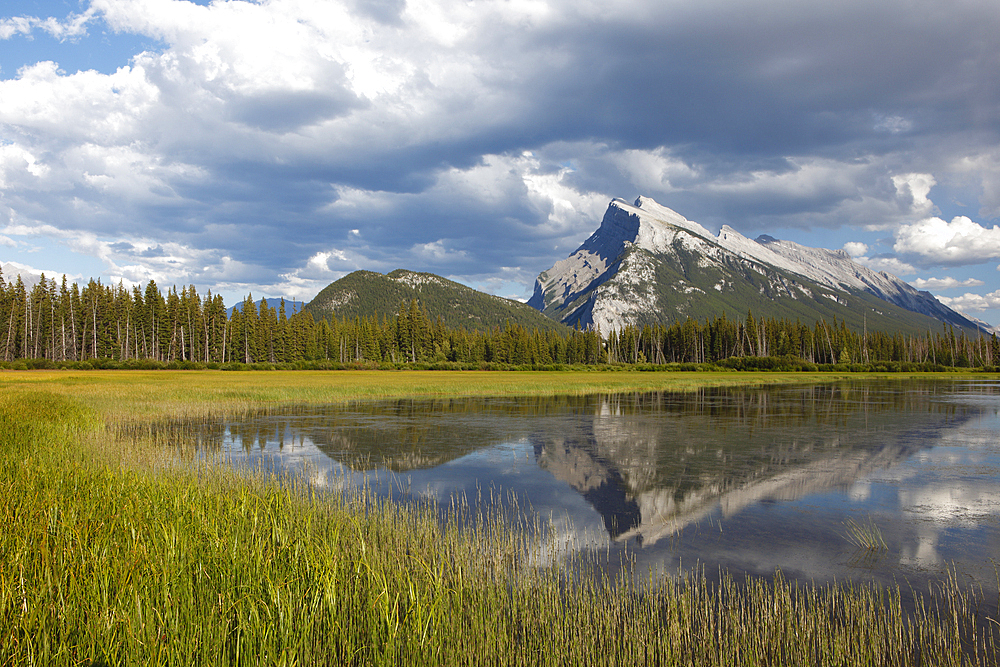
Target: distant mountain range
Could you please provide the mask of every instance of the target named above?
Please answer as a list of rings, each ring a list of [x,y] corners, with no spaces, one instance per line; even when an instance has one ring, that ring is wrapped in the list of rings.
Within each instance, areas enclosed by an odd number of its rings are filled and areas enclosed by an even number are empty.
[[[755,315],[808,322],[836,318],[852,328],[915,333],[940,330],[942,322],[976,333],[983,325],[941,304],[930,292],[919,291],[891,274],[873,271],[853,261],[844,251],[812,248],[762,235],[753,241],[725,225],[718,235],[648,198],[640,197],[631,205],[617,198],[611,202],[598,229],[572,254],[538,276],[529,305],[570,326],[598,327],[603,334],[627,324],[640,325],[727,315],[741,319],[751,309]]]
[[[0,270],[4,281],[9,284],[15,284],[19,275],[26,289],[30,290],[39,283],[41,276],[43,272],[33,270],[15,263],[1,263]],[[46,273],[46,280],[58,277],[51,273]],[[61,274],[58,278],[61,278]]]
[[[461,284],[430,273],[422,273],[399,269],[385,275],[370,271],[356,271],[332,283],[303,308],[317,319],[332,316],[349,319],[368,316],[395,317],[401,306],[417,299],[431,321],[440,319],[447,326],[478,330],[504,326],[508,323],[521,325],[528,329],[566,331],[567,327],[524,303],[481,292]]]
[[[278,297],[257,299],[254,303],[259,312],[262,302],[267,301],[268,307],[273,308],[277,311],[280,307],[281,298],[284,298],[285,304],[286,316],[290,317],[294,314],[299,312],[304,308],[305,302],[302,300],[294,300],[290,298]],[[243,302],[239,302],[227,309],[227,314],[230,318],[235,311],[241,311],[243,306]]]

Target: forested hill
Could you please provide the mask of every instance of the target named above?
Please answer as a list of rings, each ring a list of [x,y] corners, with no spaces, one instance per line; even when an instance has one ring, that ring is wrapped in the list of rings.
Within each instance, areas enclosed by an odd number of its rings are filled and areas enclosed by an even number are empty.
[[[325,287],[303,310],[317,319],[329,319],[332,315],[343,320],[366,317],[394,317],[414,299],[418,300],[430,322],[441,321],[446,327],[482,331],[511,324],[519,325],[530,331],[536,328],[542,331],[567,332],[569,328],[543,315],[526,304],[481,292],[433,274],[399,269],[385,275],[370,271],[356,271]]]

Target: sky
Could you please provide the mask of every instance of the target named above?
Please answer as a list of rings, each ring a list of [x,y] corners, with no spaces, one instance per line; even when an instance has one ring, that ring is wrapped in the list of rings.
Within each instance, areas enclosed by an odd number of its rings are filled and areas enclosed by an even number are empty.
[[[430,271],[495,294],[526,300],[537,274],[570,254],[597,228],[611,198],[647,196],[716,232],[726,223],[749,237],[765,234],[811,246],[845,249],[862,264],[894,274],[964,313],[1000,324],[1000,4],[993,0],[621,0],[213,0],[6,0],[0,12],[0,260],[8,277],[14,269],[116,284],[192,285],[236,303],[247,295],[307,299],[354,269]]]

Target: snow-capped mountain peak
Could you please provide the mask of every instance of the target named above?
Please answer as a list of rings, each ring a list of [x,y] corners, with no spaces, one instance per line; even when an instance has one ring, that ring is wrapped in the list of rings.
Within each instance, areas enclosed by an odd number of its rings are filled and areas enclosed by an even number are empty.
[[[886,319],[885,329],[900,328],[900,320],[913,320],[904,311],[975,329],[975,323],[896,277],[858,264],[844,251],[810,247],[764,235],[752,240],[726,224],[718,234],[647,197],[639,197],[631,204],[619,198],[611,201],[599,228],[573,253],[539,275],[530,304],[566,323],[598,327],[605,332],[627,323],[668,322],[684,317],[742,313],[754,307],[793,318],[846,318],[850,312],[865,322]],[[912,321],[903,328],[925,327],[926,321]]]

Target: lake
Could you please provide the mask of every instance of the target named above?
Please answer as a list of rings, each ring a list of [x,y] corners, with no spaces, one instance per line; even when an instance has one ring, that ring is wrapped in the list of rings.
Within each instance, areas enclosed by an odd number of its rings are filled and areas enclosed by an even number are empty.
[[[283,474],[306,475],[312,485],[332,492],[362,483],[396,499],[432,499],[446,505],[454,497],[512,503],[548,528],[558,554],[590,556],[612,571],[626,560],[641,574],[650,570],[675,573],[690,566],[770,577],[779,569],[785,578],[817,583],[857,580],[921,587],[953,571],[961,582],[996,590],[1000,537],[1000,383],[984,376],[980,381],[851,381],[759,388],[713,388],[684,393],[645,393],[565,397],[412,399],[298,407],[201,423],[195,426],[202,451],[240,465],[267,466]],[[851,523],[879,532],[887,548],[869,551],[851,542]]]

